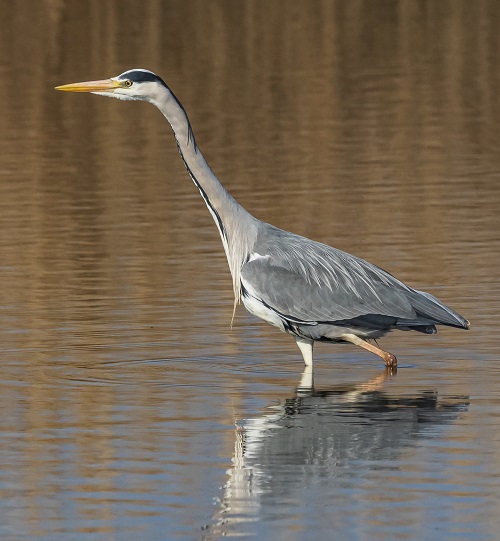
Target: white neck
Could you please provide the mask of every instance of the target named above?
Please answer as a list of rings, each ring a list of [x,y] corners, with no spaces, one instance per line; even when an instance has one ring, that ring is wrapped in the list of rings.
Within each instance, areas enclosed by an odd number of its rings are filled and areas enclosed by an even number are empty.
[[[246,211],[226,190],[214,174],[196,144],[186,112],[175,96],[165,88],[152,103],[157,106],[170,124],[174,133],[181,156],[192,179],[199,190],[218,228],[231,272],[235,297],[235,305],[240,300],[241,289],[240,270],[251,252],[257,233],[258,220]]]

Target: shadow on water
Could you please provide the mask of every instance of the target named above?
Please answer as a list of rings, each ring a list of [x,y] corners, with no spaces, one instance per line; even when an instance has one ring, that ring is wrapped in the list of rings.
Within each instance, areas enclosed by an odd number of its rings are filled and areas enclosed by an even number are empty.
[[[355,479],[360,480],[371,470],[394,472],[400,469],[399,459],[404,450],[417,444],[421,439],[432,437],[432,428],[441,427],[454,421],[469,408],[469,396],[455,396],[439,397],[437,390],[424,390],[411,396],[395,396],[384,390],[385,383],[396,377],[397,370],[386,369],[382,374],[362,384],[346,384],[319,390],[314,387],[310,371],[306,369],[293,396],[280,400],[277,405],[268,407],[262,416],[236,422],[235,437],[235,449],[227,482],[212,524],[205,526],[203,539],[207,541],[222,536],[240,535],[245,532],[245,525],[264,520],[273,520],[279,515],[281,506],[300,506],[306,488],[323,483],[338,483],[342,493],[342,479],[349,480],[344,489]]]

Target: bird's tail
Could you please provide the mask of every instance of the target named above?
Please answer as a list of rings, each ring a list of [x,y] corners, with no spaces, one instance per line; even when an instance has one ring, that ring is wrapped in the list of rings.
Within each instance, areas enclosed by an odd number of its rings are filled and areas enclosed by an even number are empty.
[[[408,299],[417,314],[416,320],[398,320],[397,325],[406,326],[413,326],[432,325],[436,324],[450,326],[460,328],[469,329],[470,325],[469,321],[449,307],[444,304],[435,297],[429,293],[412,289],[408,295]]]

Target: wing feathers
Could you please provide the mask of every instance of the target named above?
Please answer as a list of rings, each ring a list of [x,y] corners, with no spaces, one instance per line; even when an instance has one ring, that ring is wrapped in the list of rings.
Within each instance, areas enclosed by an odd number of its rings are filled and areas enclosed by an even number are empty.
[[[241,273],[243,285],[270,308],[276,310],[280,315],[293,321],[332,323],[358,319],[358,324],[384,328],[399,324],[396,320],[401,320],[401,326],[414,326],[438,323],[467,328],[467,321],[430,294],[411,289],[385,271],[361,259],[323,244],[268,226],[271,230],[257,240],[255,252],[259,254],[243,265]]]

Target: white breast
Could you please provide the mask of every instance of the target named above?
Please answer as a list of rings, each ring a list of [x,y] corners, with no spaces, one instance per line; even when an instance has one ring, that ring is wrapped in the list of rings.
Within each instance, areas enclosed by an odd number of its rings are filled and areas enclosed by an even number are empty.
[[[242,285],[246,291],[246,295],[242,299],[245,308],[252,314],[285,332],[283,322],[282,320],[276,312],[266,306],[257,296],[255,291],[249,283],[242,278]]]

